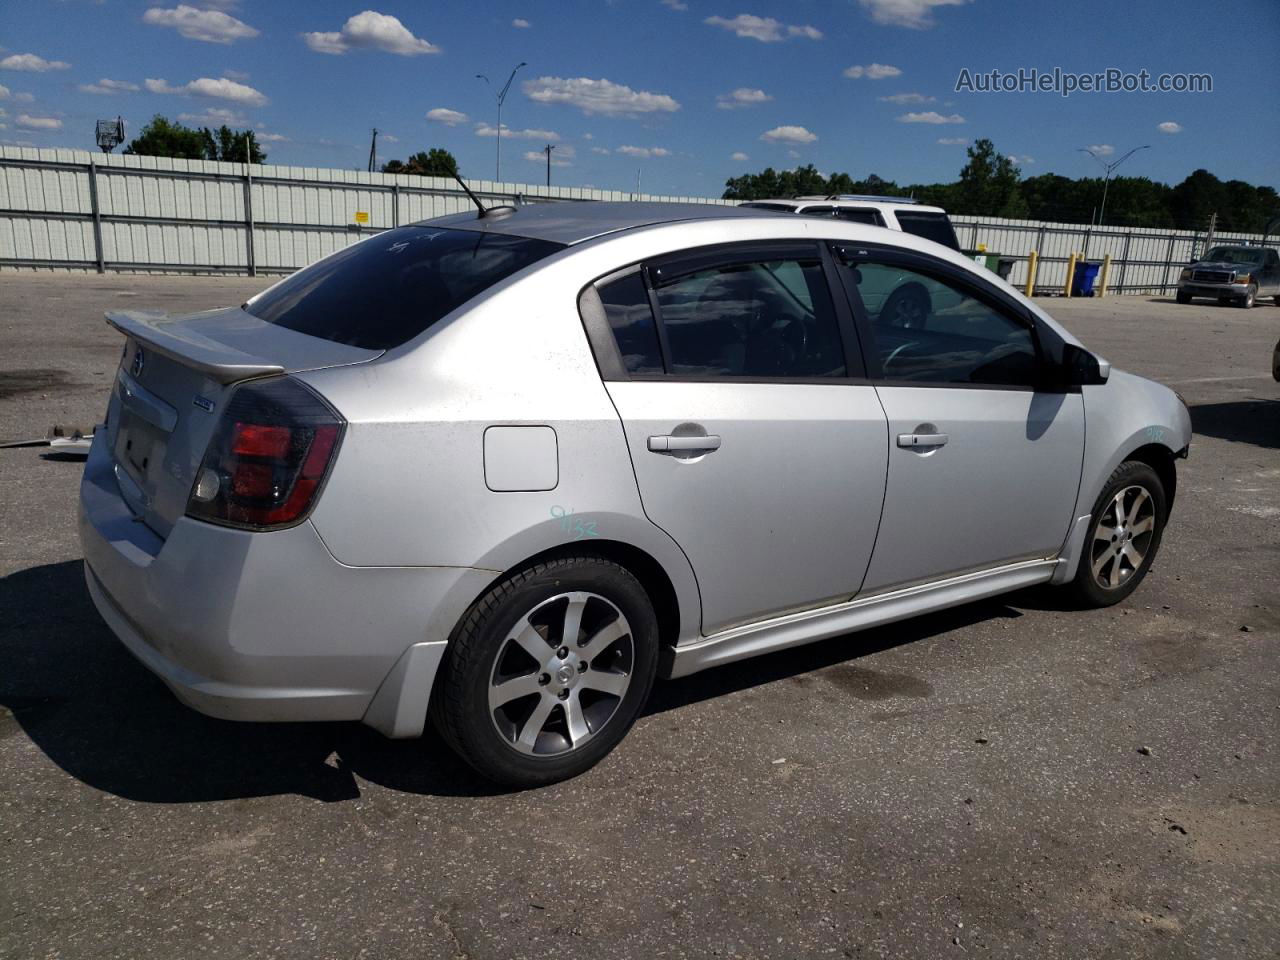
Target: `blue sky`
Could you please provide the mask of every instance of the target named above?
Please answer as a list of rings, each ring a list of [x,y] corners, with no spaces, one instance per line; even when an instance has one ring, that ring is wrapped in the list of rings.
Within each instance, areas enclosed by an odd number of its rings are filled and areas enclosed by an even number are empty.
[[[740,0],[528,0],[489,2],[190,0],[186,3],[121,0],[24,0],[0,8],[0,142],[92,148],[93,120],[122,114],[133,132],[154,114],[257,128],[272,162],[364,169],[371,126],[381,129],[380,160],[439,145],[454,152],[468,177],[493,178],[496,111],[491,89],[473,75],[485,72],[501,87],[513,65],[524,60],[504,107],[503,180],[538,183],[545,174],[540,148],[555,142],[553,182],[633,190],[639,168],[646,192],[718,195],[729,175],[811,162],[824,172],[874,173],[901,183],[954,180],[972,138],[989,137],[1029,175],[1050,172],[1076,177],[1099,171],[1082,146],[1115,159],[1135,145],[1150,144],[1120,170],[1175,183],[1199,166],[1227,177],[1280,186],[1280,1],[1242,0],[1227,7],[1168,0],[1050,3],[1009,0],[844,0],[781,3]],[[1212,93],[956,93],[959,72],[1055,68],[1082,74],[1105,70],[1211,74]],[[1223,22],[1227,29],[1205,30],[1206,19]]]

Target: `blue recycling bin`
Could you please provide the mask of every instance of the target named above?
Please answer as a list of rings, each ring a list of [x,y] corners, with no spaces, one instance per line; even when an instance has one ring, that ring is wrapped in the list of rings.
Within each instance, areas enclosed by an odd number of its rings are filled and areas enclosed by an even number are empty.
[[[1072,296],[1092,297],[1095,283],[1101,267],[1101,263],[1082,261],[1076,263],[1072,284]]]

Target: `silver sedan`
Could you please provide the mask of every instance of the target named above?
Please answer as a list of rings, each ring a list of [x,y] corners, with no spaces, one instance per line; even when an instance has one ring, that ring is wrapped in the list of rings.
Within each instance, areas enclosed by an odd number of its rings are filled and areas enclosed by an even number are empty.
[[[656,676],[677,676],[1036,584],[1058,584],[1083,606],[1112,605],[1134,591],[1152,565],[1175,497],[1175,461],[1189,452],[1190,416],[1172,390],[1114,369],[1089,352],[1038,307],[954,251],[899,231],[725,206],[572,203],[456,215],[384,232],[332,254],[237,307],[180,317],[138,312],[107,314],[126,339],[104,426],[96,434],[82,484],[80,522],[88,587],[100,613],[124,644],[187,704],[212,716],[243,720],[360,720],[393,737],[419,736],[430,718],[470,764],[499,782],[534,786],[581,773],[614,749],[642,710]]]

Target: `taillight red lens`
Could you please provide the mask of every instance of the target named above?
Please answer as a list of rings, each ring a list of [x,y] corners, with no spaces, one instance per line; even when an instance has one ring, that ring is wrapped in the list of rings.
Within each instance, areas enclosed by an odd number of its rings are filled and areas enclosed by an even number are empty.
[[[226,525],[255,529],[265,529],[292,525],[303,520],[313,506],[337,452],[346,421],[321,398],[295,379],[285,377],[246,383],[235,391],[207,450],[188,501],[188,516]]]

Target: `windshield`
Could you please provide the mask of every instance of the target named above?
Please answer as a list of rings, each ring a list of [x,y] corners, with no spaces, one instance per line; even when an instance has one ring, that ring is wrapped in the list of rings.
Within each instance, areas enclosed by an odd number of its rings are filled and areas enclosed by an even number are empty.
[[[563,248],[561,244],[507,235],[415,225],[386,231],[357,243],[294,274],[244,304],[247,312],[263,320],[312,336],[367,349],[388,349],[406,343],[462,304],[521,269]]]
[[[1263,251],[1259,248],[1235,247],[1222,246],[1213,248],[1206,253],[1202,260],[1217,262],[1247,265],[1261,265],[1263,257]]]
[[[792,205],[781,203],[759,202],[740,203],[740,206],[749,208],[771,210],[785,212],[794,212],[796,208]]]

